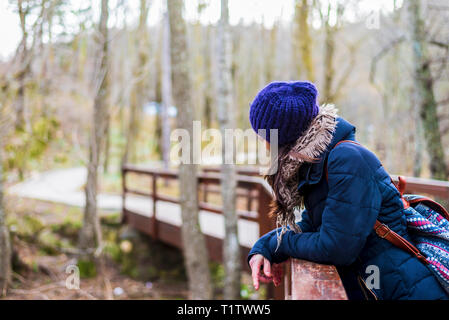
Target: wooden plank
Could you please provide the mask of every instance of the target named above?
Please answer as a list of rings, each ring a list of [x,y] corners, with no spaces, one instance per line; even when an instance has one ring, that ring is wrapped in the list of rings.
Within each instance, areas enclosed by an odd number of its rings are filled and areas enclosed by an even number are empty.
[[[178,248],[182,250],[183,244],[181,234],[181,228],[164,222],[159,221],[157,222],[158,234],[158,239],[163,242]],[[126,210],[125,213],[126,216],[125,221],[134,228],[145,234],[153,237],[152,228],[153,230],[152,217],[145,216]],[[209,258],[213,261],[222,262],[222,239],[217,238],[209,235],[205,235],[206,245],[208,250]],[[250,272],[249,267],[247,267],[247,256],[249,253],[250,249],[244,246],[240,246],[243,270]]]
[[[412,177],[404,177],[406,182],[406,188],[405,193],[414,193],[419,194],[423,193],[435,197],[440,197],[445,199],[449,199],[449,182],[429,179],[420,178]],[[392,178],[394,182],[398,182],[398,176],[392,174]]]
[[[152,197],[152,193],[148,192],[141,191],[127,188],[124,192],[127,193],[143,196],[148,197]]]
[[[222,214],[222,207],[220,206],[215,205],[200,201],[198,205],[200,210],[208,211],[209,212],[218,214]],[[253,211],[251,211],[237,210],[237,215],[241,218],[250,221],[258,222],[258,213]]]
[[[290,259],[291,267],[291,277],[292,281],[291,294],[291,300],[348,300],[347,295],[335,266],[320,264],[308,261],[296,259]]]

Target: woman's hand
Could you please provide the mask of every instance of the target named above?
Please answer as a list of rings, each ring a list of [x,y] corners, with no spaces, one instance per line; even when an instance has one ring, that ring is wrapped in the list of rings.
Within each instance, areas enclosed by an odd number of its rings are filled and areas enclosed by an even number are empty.
[[[259,282],[268,283],[272,281],[276,287],[278,285],[281,283],[282,275],[282,266],[279,264],[275,264],[274,263],[272,267],[270,261],[260,254],[256,254],[251,258],[249,262],[252,272],[253,285],[256,291],[259,289]]]

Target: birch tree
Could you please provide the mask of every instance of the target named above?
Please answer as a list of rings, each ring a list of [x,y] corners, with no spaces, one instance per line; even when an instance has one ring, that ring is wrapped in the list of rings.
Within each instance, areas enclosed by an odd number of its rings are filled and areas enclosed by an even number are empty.
[[[204,236],[201,231],[199,223],[198,210],[198,201],[197,166],[192,162],[192,153],[190,159],[190,164],[181,163],[179,167],[180,195],[180,201],[182,220],[182,231],[183,249],[189,283],[190,294],[192,299],[210,299],[212,296],[212,291],[210,273],[208,266],[208,255]],[[189,76],[189,65],[187,45],[187,27],[182,15],[183,7],[183,0],[167,0],[167,5],[169,14],[170,28],[170,38],[173,86],[173,97],[178,111],[177,118],[178,127],[188,131],[190,139],[190,146],[193,146],[193,131],[194,109],[192,105],[191,88],[191,82]]]
[[[87,181],[85,191],[86,203],[84,212],[83,225],[79,237],[79,246],[82,252],[90,252],[101,245],[101,230],[97,210],[98,171],[100,155],[104,142],[105,128],[106,130],[105,119],[108,109],[108,32],[107,23],[109,14],[108,5],[108,0],[101,0],[101,13],[98,32],[99,55],[99,67],[96,73],[94,106],[89,145],[89,155]]]
[[[30,9],[22,0],[18,0],[18,10],[20,19],[20,23],[22,35],[21,41],[17,51],[19,59],[19,69],[16,76],[18,83],[17,98],[16,96],[15,109],[16,116],[15,125],[16,129],[23,129],[25,121],[24,117],[25,101],[25,80],[26,76],[29,71],[30,65],[27,59],[28,57],[28,33],[26,27],[26,20],[28,13]]]
[[[162,157],[164,168],[167,169],[169,165],[170,134],[170,121],[168,111],[170,106],[172,106],[172,93],[171,70],[170,47],[170,26],[168,13],[165,13],[163,23],[162,56],[161,54],[162,70],[162,79],[161,83],[162,91],[162,108],[161,112],[162,124],[162,137],[161,141],[162,151]]]
[[[137,161],[137,157],[136,144],[140,127],[140,122],[142,114],[142,108],[145,101],[145,91],[147,82],[146,80],[149,56],[148,55],[149,43],[148,39],[147,24],[148,13],[149,9],[148,0],[140,0],[140,9],[139,22],[135,42],[137,49],[137,53],[134,66],[134,80],[135,82],[131,94],[130,114],[129,118],[126,143],[124,157],[124,162],[130,160],[134,162]]]
[[[221,189],[225,227],[225,234],[223,242],[223,257],[225,273],[224,286],[224,299],[236,299],[240,297],[240,248],[238,238],[238,217],[236,213],[236,170],[231,157],[228,156],[234,154],[233,141],[227,137],[226,130],[232,130],[235,126],[235,120],[232,93],[232,81],[231,68],[232,58],[231,37],[229,29],[229,13],[227,0],[221,0],[221,17],[219,22],[217,42],[218,70],[219,75],[217,84],[218,90],[218,119],[222,135],[226,139],[222,146]],[[234,137],[230,135],[231,139]]]

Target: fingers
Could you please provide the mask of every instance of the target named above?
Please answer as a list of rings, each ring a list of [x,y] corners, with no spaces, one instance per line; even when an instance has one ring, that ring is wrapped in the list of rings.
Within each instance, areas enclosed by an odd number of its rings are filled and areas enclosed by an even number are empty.
[[[260,273],[259,276],[259,281],[263,283],[269,283],[273,281],[273,278],[271,277],[266,277],[264,274]]]
[[[282,279],[282,267],[279,265],[273,265],[273,270],[270,261],[259,254],[257,254],[251,258],[249,263],[251,268],[253,284],[255,290],[258,290],[260,286],[260,282],[264,283],[268,283],[273,282],[276,286],[280,284]]]
[[[259,288],[259,272],[261,267],[264,260],[263,256],[259,255],[256,255],[251,259],[250,264],[252,271],[253,287],[254,285],[255,290],[258,290]]]
[[[264,275],[267,277],[271,277],[271,264],[268,259],[264,258],[263,257],[263,261],[264,265],[263,267]]]

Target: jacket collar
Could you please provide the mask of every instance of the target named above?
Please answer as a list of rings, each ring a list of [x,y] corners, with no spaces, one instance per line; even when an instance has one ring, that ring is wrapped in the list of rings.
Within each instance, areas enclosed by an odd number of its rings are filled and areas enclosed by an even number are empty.
[[[320,157],[318,162],[312,163],[305,163],[304,165],[305,167],[301,170],[304,174],[300,178],[298,189],[301,189],[305,185],[312,185],[318,183],[321,179],[323,174],[324,168],[325,163],[329,153],[338,142],[344,140],[351,140],[355,141],[355,137],[356,127],[341,117],[337,117],[337,122],[333,137],[330,143],[327,148]]]

